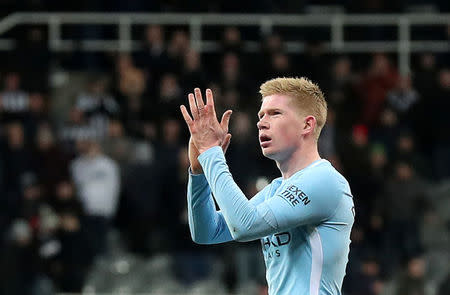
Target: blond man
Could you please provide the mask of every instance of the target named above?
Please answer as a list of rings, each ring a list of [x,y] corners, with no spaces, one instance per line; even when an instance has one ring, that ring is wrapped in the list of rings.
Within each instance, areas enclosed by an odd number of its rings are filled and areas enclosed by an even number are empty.
[[[319,87],[305,78],[276,78],[261,85],[262,104],[258,114],[259,140],[262,152],[265,156],[275,161],[281,173],[281,177],[277,178],[249,200],[235,183],[226,163],[224,155],[232,137],[228,132],[228,124],[231,114],[230,110],[225,112],[219,124],[215,113],[213,93],[206,89],[206,105],[198,88],[188,96],[191,116],[184,105],[180,107],[191,134],[189,153],[191,167],[188,186],[188,204],[189,222],[192,238],[196,243],[207,244],[221,243],[234,240],[239,241],[261,240],[267,272],[266,276],[270,295],[297,294],[340,294],[349,252],[350,234],[354,219],[354,209],[353,200],[348,182],[327,160],[320,158],[317,147],[317,142],[327,114],[327,104]],[[221,210],[216,212],[213,197]]]

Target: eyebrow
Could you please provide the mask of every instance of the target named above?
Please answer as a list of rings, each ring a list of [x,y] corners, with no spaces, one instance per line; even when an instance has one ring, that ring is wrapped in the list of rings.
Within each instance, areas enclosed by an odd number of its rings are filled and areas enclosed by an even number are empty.
[[[269,109],[264,110],[266,111],[260,110],[257,115],[258,117],[259,119],[260,117],[262,114],[262,113],[267,112],[272,112],[277,111],[281,112],[282,110],[278,108],[267,108]]]

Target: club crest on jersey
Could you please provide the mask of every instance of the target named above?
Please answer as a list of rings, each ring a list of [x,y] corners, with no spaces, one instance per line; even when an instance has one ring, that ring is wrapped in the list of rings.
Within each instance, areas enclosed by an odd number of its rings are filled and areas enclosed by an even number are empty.
[[[294,185],[289,185],[279,196],[288,201],[291,206],[294,207],[298,205],[299,204],[307,205],[311,202],[310,201],[308,197],[304,192]]]

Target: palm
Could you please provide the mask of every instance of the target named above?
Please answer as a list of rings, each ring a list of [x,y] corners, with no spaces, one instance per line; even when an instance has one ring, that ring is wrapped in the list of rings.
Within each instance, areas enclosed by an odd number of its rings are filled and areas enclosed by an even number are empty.
[[[206,90],[207,104],[204,104],[201,94],[200,89],[196,88],[195,91],[195,98],[193,93],[188,94],[189,104],[193,118],[189,114],[185,106],[181,106],[181,111],[190,131],[191,135],[189,142],[189,148],[188,153],[192,171],[195,175],[203,172],[200,164],[197,159],[200,153],[215,145],[220,145],[225,154],[230,142],[231,136],[228,131],[229,120],[232,112],[230,109],[223,114],[220,124],[217,120],[212,93],[210,89]]]

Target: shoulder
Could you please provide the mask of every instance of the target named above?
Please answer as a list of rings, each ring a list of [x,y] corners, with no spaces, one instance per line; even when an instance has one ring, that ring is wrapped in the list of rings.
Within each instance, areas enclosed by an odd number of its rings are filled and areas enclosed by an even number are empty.
[[[330,181],[343,183],[347,182],[343,176],[332,166],[330,162],[324,159],[322,159],[315,162],[309,166],[298,172],[292,177],[293,181],[303,181],[303,180],[319,182],[326,180],[326,181]]]
[[[99,157],[98,156],[97,163],[100,165],[107,167],[115,168],[117,165],[115,161],[111,158],[105,155],[103,155]]]
[[[70,163],[70,166],[73,168],[71,169],[76,169],[84,164],[85,161],[83,157],[81,156],[80,156],[76,158]]]
[[[340,197],[349,192],[349,186],[347,180],[333,167],[329,161],[322,159],[317,163],[310,166],[301,171],[294,176],[291,182],[292,185],[299,188],[306,194],[312,197],[319,198],[325,198],[329,201],[334,200],[338,201]]]

